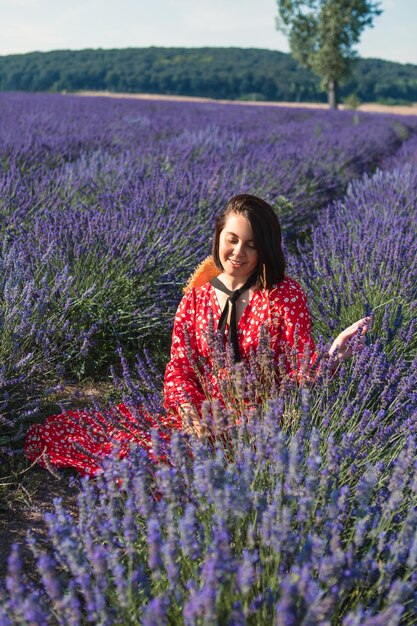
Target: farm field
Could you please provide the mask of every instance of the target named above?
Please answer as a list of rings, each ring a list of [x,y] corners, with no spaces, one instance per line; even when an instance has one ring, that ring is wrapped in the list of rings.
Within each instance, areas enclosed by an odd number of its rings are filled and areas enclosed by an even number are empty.
[[[210,252],[214,218],[232,195],[245,191],[263,197],[277,208],[283,227],[289,274],[301,283],[308,297],[321,366],[308,389],[283,374],[281,384],[256,388],[257,405],[237,423],[232,411],[207,412],[208,427],[215,431],[227,422],[228,434],[206,442],[176,433],[168,450],[154,429],[154,454],[167,454],[170,462],[155,465],[140,447],[122,460],[115,453],[104,462],[104,472],[94,480],[69,478],[78,495],[75,512],[56,500],[54,510],[45,516],[46,539],[28,538],[35,566],[27,569],[19,546],[11,547],[8,568],[0,585],[0,624],[271,624],[411,625],[417,623],[417,425],[416,291],[417,117],[361,112],[183,102],[37,94],[0,94],[0,227],[2,236],[0,290],[0,437],[4,483],[17,467],[27,469],[21,450],[27,425],[74,406],[101,411],[114,426],[109,410],[119,402],[161,413],[163,367],[168,358],[173,316],[188,276]],[[365,349],[331,377],[325,354],[334,335],[364,314],[373,320]],[[239,367],[231,371],[229,392],[239,405],[255,396],[252,373]],[[266,366],[266,350],[253,368]],[[4,488],[2,508],[6,510],[9,491]]]

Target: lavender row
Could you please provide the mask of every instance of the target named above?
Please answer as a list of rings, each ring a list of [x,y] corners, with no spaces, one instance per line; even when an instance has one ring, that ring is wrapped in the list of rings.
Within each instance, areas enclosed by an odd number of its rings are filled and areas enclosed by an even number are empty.
[[[346,112],[335,115],[331,112],[264,108],[243,106],[136,102],[123,100],[89,99],[42,95],[2,94],[0,142],[5,175],[2,179],[2,209],[15,229],[31,215],[49,209],[60,214],[81,195],[79,210],[85,205],[99,207],[106,196],[126,192],[133,180],[138,184],[154,174],[166,189],[167,182],[177,183],[176,189],[170,188],[170,201],[175,206],[180,189],[188,198],[188,210],[195,210],[205,196],[208,207],[214,200],[223,201],[232,193],[244,187],[259,192],[273,201],[283,195],[294,205],[288,226],[298,220],[305,223],[312,218],[312,210],[325,203],[332,194],[340,192],[351,178],[379,164],[383,158],[392,153],[417,126],[415,118],[399,118]],[[152,183],[153,193],[149,199],[149,190],[140,190],[143,206],[154,203],[156,190]],[[187,184],[198,193],[188,194]],[[210,184],[200,189],[205,178]]]

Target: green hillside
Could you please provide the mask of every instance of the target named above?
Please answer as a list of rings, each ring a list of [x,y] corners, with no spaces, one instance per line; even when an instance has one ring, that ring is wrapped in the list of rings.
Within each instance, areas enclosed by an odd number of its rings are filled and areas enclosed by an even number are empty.
[[[0,91],[56,91],[105,90],[117,92],[135,92],[200,96],[216,98],[266,100],[305,101],[326,101],[326,94],[320,90],[319,81],[311,72],[300,67],[289,54],[268,50],[233,48],[161,48],[152,47],[134,49],[94,50],[38,52],[0,57]],[[375,59],[357,59],[352,76],[341,88],[341,98],[354,94],[363,102],[408,103],[417,101],[417,66],[409,64],[404,65]]]

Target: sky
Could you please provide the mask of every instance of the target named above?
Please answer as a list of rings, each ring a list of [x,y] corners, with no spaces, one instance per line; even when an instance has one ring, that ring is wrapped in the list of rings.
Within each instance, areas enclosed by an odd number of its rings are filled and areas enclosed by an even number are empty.
[[[275,30],[276,0],[0,0],[0,55],[17,54],[35,51],[66,49],[147,47],[152,46],[175,47],[226,47],[261,48],[289,52],[286,36]],[[375,19],[373,28],[364,31],[357,49],[360,56],[366,58],[379,58],[392,61],[417,64],[417,0],[381,0],[383,14]]]

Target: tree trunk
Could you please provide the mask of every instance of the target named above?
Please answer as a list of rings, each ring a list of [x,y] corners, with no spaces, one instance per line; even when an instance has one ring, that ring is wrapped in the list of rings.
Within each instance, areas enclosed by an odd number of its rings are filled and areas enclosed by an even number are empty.
[[[336,80],[330,80],[328,84],[328,102],[329,108],[333,109],[337,109],[338,107],[338,85]]]

